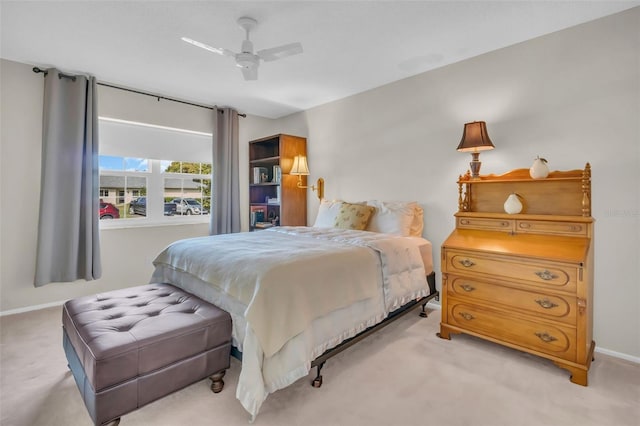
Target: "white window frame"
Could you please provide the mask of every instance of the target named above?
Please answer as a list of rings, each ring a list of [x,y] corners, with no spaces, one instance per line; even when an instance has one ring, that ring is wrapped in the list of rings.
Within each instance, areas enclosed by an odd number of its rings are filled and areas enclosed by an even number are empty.
[[[173,177],[178,178],[192,178],[196,176],[206,179],[212,180],[212,175],[198,175],[186,173],[163,173],[162,168],[162,163],[168,161],[197,162],[181,159],[148,159],[148,171],[100,170],[100,175],[142,177],[146,178],[147,186],[147,208],[146,217],[124,218],[109,220],[100,220],[100,229],[110,229],[157,226],[167,226],[188,224],[209,223],[211,211],[206,215],[184,215],[164,216],[164,179]],[[208,133],[146,124],[100,117],[100,120],[150,128],[154,131],[165,130],[172,132],[177,132],[177,135],[187,137],[191,135],[204,136],[211,140],[212,135]],[[206,161],[199,161],[206,164]]]

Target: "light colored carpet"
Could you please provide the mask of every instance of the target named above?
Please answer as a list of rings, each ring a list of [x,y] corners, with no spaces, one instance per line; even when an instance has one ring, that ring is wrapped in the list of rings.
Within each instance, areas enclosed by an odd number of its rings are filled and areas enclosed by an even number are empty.
[[[382,425],[484,425],[488,426],[549,425],[613,426],[640,425],[640,365],[599,354],[591,367],[588,388],[569,383],[569,374],[543,359],[464,335],[454,335],[450,342],[437,338],[440,311],[435,310],[425,320],[412,313],[328,361],[323,369],[324,385],[318,389],[309,386],[315,371],[287,388],[269,396],[255,422],[258,426],[313,425],[369,426]],[[5,426],[58,425],[80,426],[92,424],[66,363],[61,341],[61,307],[1,317],[0,423]],[[154,425],[247,425],[249,417],[234,396],[241,363],[234,359],[225,377],[225,389],[216,396],[209,391],[209,380],[204,380],[124,416],[120,425],[127,426]]]

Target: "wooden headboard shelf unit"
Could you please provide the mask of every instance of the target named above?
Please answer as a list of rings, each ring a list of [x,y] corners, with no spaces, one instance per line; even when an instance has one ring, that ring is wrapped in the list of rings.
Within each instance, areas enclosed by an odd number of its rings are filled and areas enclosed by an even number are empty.
[[[551,172],[546,179],[532,179],[529,175],[529,169],[517,169],[501,175],[483,175],[476,178],[471,177],[469,172],[459,177],[458,184],[459,199],[458,206],[458,213],[468,212],[498,214],[504,214],[504,202],[511,193],[516,193],[523,205],[522,215],[542,215],[584,217],[591,217],[590,183],[591,169],[588,162],[583,170],[559,171]]]

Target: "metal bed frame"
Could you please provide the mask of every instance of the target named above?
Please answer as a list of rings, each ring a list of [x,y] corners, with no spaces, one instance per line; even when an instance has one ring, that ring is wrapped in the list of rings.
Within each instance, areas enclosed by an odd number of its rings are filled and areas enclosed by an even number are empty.
[[[342,342],[336,346],[326,351],[311,362],[311,368],[317,367],[317,372],[316,377],[312,380],[311,385],[317,388],[321,387],[323,380],[321,373],[322,368],[328,359],[338,354],[353,345],[405,315],[414,310],[419,306],[422,308],[419,317],[427,318],[425,307],[430,300],[439,298],[439,293],[436,289],[435,278],[435,271],[426,276],[430,291],[429,295],[416,300],[411,301],[392,312],[381,322],[366,329],[354,336]],[[231,355],[242,362],[242,353],[235,347],[231,347]]]
[[[427,281],[430,289],[430,295],[411,301],[392,312],[381,322],[366,329],[354,336],[342,342],[333,348],[326,351],[311,363],[311,368],[317,367],[317,376],[312,380],[311,385],[317,388],[321,387],[323,379],[322,380],[321,370],[327,360],[372,334],[381,329],[420,306],[422,309],[419,316],[424,318],[428,317],[425,308],[428,301],[439,297],[439,293],[436,289],[435,282],[435,272],[431,272],[427,277]]]

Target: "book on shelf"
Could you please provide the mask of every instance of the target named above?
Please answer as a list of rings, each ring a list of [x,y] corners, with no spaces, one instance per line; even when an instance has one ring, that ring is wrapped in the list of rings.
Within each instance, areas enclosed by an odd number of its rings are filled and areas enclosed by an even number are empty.
[[[268,173],[268,169],[265,167],[253,167],[253,182],[254,184],[258,184],[263,183],[267,181]]]
[[[270,222],[256,222],[254,226],[256,228],[269,228],[275,226]]]
[[[280,183],[281,181],[281,167],[278,165],[274,165],[273,168],[273,175],[272,182],[276,183]]]
[[[252,226],[259,222],[263,222],[265,217],[265,213],[263,208],[258,208],[252,207],[251,215],[250,218],[250,222]]]

